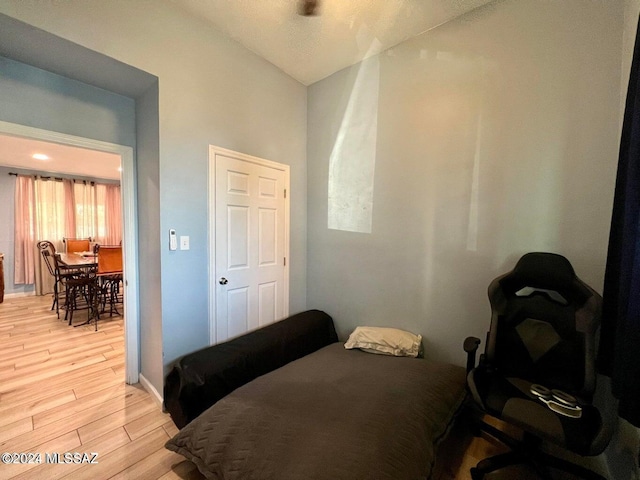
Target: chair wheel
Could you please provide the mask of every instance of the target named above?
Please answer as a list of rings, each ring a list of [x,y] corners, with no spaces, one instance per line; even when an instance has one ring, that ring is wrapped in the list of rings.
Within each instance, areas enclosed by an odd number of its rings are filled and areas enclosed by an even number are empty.
[[[483,480],[484,478],[484,473],[476,468],[474,467],[470,469],[470,472],[472,480]]]

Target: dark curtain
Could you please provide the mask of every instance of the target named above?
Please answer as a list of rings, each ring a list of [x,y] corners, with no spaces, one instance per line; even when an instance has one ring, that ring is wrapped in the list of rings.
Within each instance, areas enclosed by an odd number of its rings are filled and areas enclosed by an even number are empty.
[[[599,354],[599,370],[612,378],[613,393],[619,400],[619,415],[640,428],[640,76],[640,28],[636,38],[625,109],[619,157],[603,295],[603,313]]]

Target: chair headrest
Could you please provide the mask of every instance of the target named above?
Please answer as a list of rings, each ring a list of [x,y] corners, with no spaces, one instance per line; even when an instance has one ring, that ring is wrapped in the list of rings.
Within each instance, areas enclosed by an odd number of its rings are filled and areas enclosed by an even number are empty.
[[[561,255],[551,253],[537,252],[525,254],[518,262],[513,271],[513,275],[522,281],[527,282],[529,286],[538,288],[557,289],[570,289],[575,278],[575,272],[571,264],[566,258]]]
[[[581,282],[577,280],[575,272],[570,262],[564,257],[558,254],[542,252],[531,252],[521,257],[512,271],[499,282],[503,290],[513,294],[526,287],[540,290],[555,291],[559,293],[568,300],[571,298],[583,300],[590,295],[580,286]]]

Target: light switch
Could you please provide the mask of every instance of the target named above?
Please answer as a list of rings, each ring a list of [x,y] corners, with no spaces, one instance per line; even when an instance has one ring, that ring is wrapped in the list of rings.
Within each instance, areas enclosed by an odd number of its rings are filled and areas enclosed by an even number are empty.
[[[180,250],[189,250],[190,246],[190,240],[189,236],[180,236]]]

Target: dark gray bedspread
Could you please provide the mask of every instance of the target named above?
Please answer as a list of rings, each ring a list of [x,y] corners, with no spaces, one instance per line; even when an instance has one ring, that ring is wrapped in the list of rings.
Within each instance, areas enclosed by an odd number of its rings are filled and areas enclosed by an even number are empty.
[[[208,409],[167,442],[166,447],[183,455],[195,463],[206,477],[221,480],[371,480],[375,479],[414,480],[428,478],[433,467],[436,443],[444,433],[464,398],[465,372],[461,367],[411,358],[376,355],[355,350],[345,350],[341,343],[334,343],[244,385]]]

